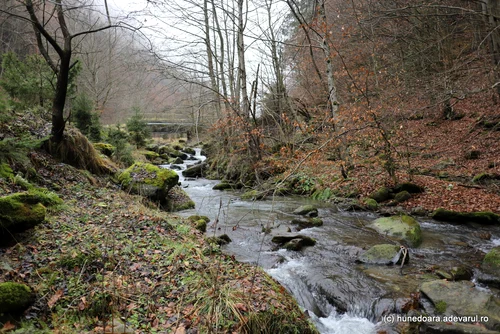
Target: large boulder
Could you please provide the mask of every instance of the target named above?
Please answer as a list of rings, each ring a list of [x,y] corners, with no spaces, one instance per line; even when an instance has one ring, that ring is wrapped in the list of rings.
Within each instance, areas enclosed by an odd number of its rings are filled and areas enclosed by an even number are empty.
[[[204,173],[207,167],[206,163],[200,163],[188,168],[182,172],[182,175],[186,177],[196,178],[199,177],[203,177],[204,175]]]
[[[21,231],[35,226],[45,220],[46,210],[45,206],[40,203],[39,197],[27,193],[20,193],[16,194],[0,197],[0,226],[11,231]]]
[[[179,186],[175,186],[170,190],[168,194],[167,199],[168,204],[166,209],[171,212],[175,212],[194,208],[195,204],[186,192]]]
[[[396,245],[390,244],[380,244],[372,247],[358,257],[357,262],[365,263],[370,264],[383,264],[387,265],[396,264],[400,264],[404,259],[405,263],[409,263],[409,254],[406,254],[406,257],[403,255],[400,247]]]
[[[142,195],[152,200],[160,202],[166,202],[166,198],[169,190],[178,184],[179,177],[178,174],[171,170],[158,167],[149,163],[137,162],[124,171],[118,176],[118,179],[124,189],[132,191],[134,193]]]
[[[398,241],[406,244],[411,247],[418,247],[422,241],[422,235],[419,223],[412,217],[405,215],[399,216],[385,217],[374,220],[368,227],[375,230],[381,234]]]
[[[12,282],[5,282],[0,284],[0,313],[12,313],[21,312],[27,308],[34,300],[34,295],[31,289],[27,286],[23,284]]]
[[[420,290],[438,309],[439,313],[446,315],[463,316],[469,316],[488,317],[488,321],[481,323],[489,329],[500,331],[500,299],[496,297],[491,293],[484,290],[477,289],[471,281],[460,281],[452,282],[445,280],[434,280],[422,283]]]

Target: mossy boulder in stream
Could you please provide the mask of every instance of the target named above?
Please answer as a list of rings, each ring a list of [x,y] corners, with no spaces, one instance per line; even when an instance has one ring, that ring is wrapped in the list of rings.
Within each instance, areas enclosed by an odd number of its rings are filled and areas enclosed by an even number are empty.
[[[478,281],[500,288],[500,246],[492,249],[486,254],[482,262],[481,267],[481,271],[478,275]]]
[[[473,282],[467,281],[462,281],[452,282],[445,280],[432,280],[434,281],[424,282],[420,287],[420,291],[436,306],[440,306],[438,311],[446,315],[465,316],[486,316],[490,319],[486,322],[481,323],[489,329],[500,331],[500,299],[496,297],[490,292],[476,289]]]
[[[33,196],[28,193],[20,193],[16,194],[0,197],[0,226],[11,231],[21,231],[35,226],[45,220],[46,210],[45,206],[34,196]]]
[[[21,312],[29,306],[34,300],[34,295],[31,289],[27,286],[23,284],[12,282],[5,282],[0,284],[0,313],[12,313]]]
[[[393,244],[380,244],[372,247],[360,256],[358,257],[357,262],[365,263],[370,264],[383,264],[388,265],[395,264],[399,264],[403,261],[403,257],[398,246]],[[404,260],[407,264],[409,261],[409,255],[407,254]]]
[[[134,193],[142,195],[154,201],[165,202],[169,190],[178,184],[179,176],[173,171],[168,169],[164,169],[148,163],[136,162],[124,171],[117,178],[125,190],[129,190]]]
[[[414,218],[406,215],[402,215],[400,216],[385,217],[374,220],[368,227],[375,230],[381,234],[398,241],[406,243],[411,247],[418,247],[422,241],[422,235],[420,226]]]
[[[319,218],[315,217],[311,218],[309,218],[293,219],[290,223],[298,225],[298,229],[300,230],[308,228],[317,227],[318,227],[323,225],[323,220]]]
[[[166,209],[171,212],[175,212],[195,208],[195,204],[186,192],[180,187],[176,185],[168,192],[167,199],[167,204],[165,208]]]
[[[205,171],[207,168],[207,164],[205,163],[200,163],[188,168],[182,172],[182,175],[186,177],[196,178],[201,177],[203,177],[205,175]]]
[[[294,210],[293,213],[297,215],[301,215],[311,217],[315,217],[318,215],[318,211],[317,208],[312,205],[303,205]]]
[[[316,240],[310,237],[302,235],[280,235],[272,237],[272,242],[279,244],[279,248],[283,248],[289,250],[296,251],[300,251],[304,247],[309,246],[313,246],[316,244]]]
[[[467,213],[448,210],[441,208],[439,208],[430,215],[436,220],[448,222],[462,223],[467,222],[485,224],[496,224],[500,223],[500,215],[494,213],[489,211],[479,212],[467,212]]]

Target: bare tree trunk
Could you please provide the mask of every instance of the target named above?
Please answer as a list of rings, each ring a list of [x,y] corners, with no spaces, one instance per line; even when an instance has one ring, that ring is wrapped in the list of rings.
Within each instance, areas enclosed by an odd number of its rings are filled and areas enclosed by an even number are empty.
[[[497,94],[500,96],[500,18],[500,5],[498,0],[483,0],[482,5],[483,13],[486,18],[488,30],[488,39],[490,47],[490,51],[492,55],[492,59],[494,68]]]
[[[320,0],[319,13],[323,21],[325,28],[322,38],[322,48],[325,55],[326,65],[327,70],[326,71],[328,87],[328,100],[330,111],[331,109],[332,118],[335,118],[337,113],[339,104],[337,94],[337,90],[335,81],[334,76],[334,71],[332,59],[332,52],[330,44],[328,27],[325,8],[325,0]]]
[[[238,76],[239,86],[241,93],[241,106],[244,117],[248,117],[250,112],[249,107],[249,100],[246,81],[247,81],[246,72],[245,54],[244,39],[244,32],[246,24],[243,15],[244,0],[238,0],[238,16],[237,37],[238,65]]]
[[[216,111],[217,117],[220,117],[220,108],[219,89],[217,85],[217,82],[214,70],[213,54],[211,41],[210,34],[209,13],[208,8],[208,0],[204,0],[203,5],[204,18],[205,32],[205,43],[207,56],[208,68],[209,76],[211,84],[212,94],[214,97]]]

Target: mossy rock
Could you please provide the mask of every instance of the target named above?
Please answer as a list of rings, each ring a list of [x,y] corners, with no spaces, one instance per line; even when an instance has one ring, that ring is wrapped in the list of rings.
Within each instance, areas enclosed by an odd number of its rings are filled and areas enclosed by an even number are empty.
[[[303,205],[294,210],[293,213],[297,215],[300,215],[312,217],[316,217],[318,214],[318,209],[312,205]]]
[[[167,196],[167,205],[166,209],[170,212],[175,212],[195,208],[195,204],[186,192],[179,186],[174,186],[169,192]]]
[[[385,217],[374,220],[371,224],[367,225],[381,234],[398,241],[407,243],[411,247],[418,247],[422,241],[422,235],[419,223],[412,217],[405,215],[399,216]]]
[[[161,156],[157,153],[152,151],[144,151],[142,152],[146,159],[150,161],[154,161],[156,159],[160,157]]]
[[[289,235],[278,235],[273,237],[271,241],[280,245],[284,245],[289,242],[295,239],[301,239],[301,245],[302,247],[307,246],[313,246],[316,244],[316,240],[310,237],[298,234],[297,235],[291,234]]]
[[[484,172],[474,176],[472,180],[473,183],[479,183],[490,180],[500,179],[500,175],[491,174]]]
[[[194,155],[196,154],[196,151],[192,148],[187,147],[183,149],[184,152],[189,154]]]
[[[437,220],[441,221],[461,223],[466,222],[473,222],[483,224],[495,224],[500,223],[500,215],[488,211],[480,212],[465,213],[448,210],[440,208],[431,213],[431,217]]]
[[[358,257],[357,261],[362,263],[373,264],[382,264],[386,265],[395,264],[400,264],[402,260],[402,254],[400,254],[400,247],[396,245],[392,244],[379,244],[372,247]],[[405,258],[405,263],[409,263],[409,254],[407,254]]]
[[[162,202],[166,202],[166,197],[170,189],[178,184],[179,175],[173,171],[168,169],[164,169],[148,163],[136,162],[124,171],[118,176],[118,180],[125,189],[144,196],[156,201]]]
[[[232,241],[229,236],[226,235],[228,234],[223,234],[223,235],[212,237],[210,237],[206,238],[207,242],[212,244],[216,244],[220,246],[225,245],[231,242]]]
[[[371,198],[365,198],[364,200],[363,198],[363,203],[366,209],[370,210],[371,211],[375,211],[378,209],[378,205],[377,201]]]
[[[174,159],[172,163],[172,164],[176,164],[179,165],[184,163],[184,161],[180,158],[178,157]]]
[[[380,188],[369,195],[368,197],[373,199],[379,203],[383,202],[390,199],[391,197],[390,189],[386,187],[382,187]]]
[[[26,192],[16,193],[9,196],[16,201],[17,201],[29,204],[35,204],[40,203],[47,207],[59,205],[63,203],[62,199],[55,193],[48,190],[44,188],[31,188]]]
[[[234,186],[231,184],[227,182],[222,182],[213,186],[212,190],[222,190],[233,189]]]
[[[46,210],[45,206],[34,199],[35,198],[27,193],[21,193],[0,197],[0,226],[11,231],[21,231],[35,226],[45,220]]]
[[[314,218],[310,218],[294,219],[290,222],[293,224],[299,225],[298,226],[300,230],[308,228],[317,227],[324,225],[322,224],[324,223],[322,219],[315,217]]]
[[[14,174],[13,171],[9,165],[5,163],[1,163],[0,166],[0,178],[9,179],[10,179],[14,178]]]
[[[207,226],[207,221],[203,220],[205,219],[201,219],[195,222],[195,228],[200,231],[202,232],[206,232]]]
[[[182,172],[182,175],[186,177],[193,177],[191,178],[203,177],[207,168],[207,164],[205,163],[200,163],[188,168]]]
[[[401,191],[406,191],[410,193],[411,194],[420,193],[424,192],[424,188],[416,184],[408,182],[403,183],[399,184],[393,188],[393,192],[396,193],[403,192]]]
[[[398,203],[400,203],[406,201],[411,198],[411,194],[409,192],[405,190],[400,192],[395,195],[394,200]]]
[[[500,276],[500,246],[492,249],[486,254],[482,262],[481,268],[486,271],[497,276]]]
[[[193,216],[190,216],[186,219],[190,222],[195,222],[201,219],[201,220],[205,220],[207,223],[211,221],[210,220],[207,216],[195,215],[191,215]]]
[[[113,145],[106,143],[94,143],[93,145],[95,149],[99,151],[101,153],[109,157],[111,157],[115,151],[116,149]]]
[[[27,285],[13,282],[5,282],[0,284],[0,313],[12,313],[21,312],[33,303],[34,299],[34,294],[30,288]]]
[[[251,190],[246,192],[241,195],[241,199],[246,200],[261,200],[265,199],[266,195],[266,192],[264,192],[256,190]]]

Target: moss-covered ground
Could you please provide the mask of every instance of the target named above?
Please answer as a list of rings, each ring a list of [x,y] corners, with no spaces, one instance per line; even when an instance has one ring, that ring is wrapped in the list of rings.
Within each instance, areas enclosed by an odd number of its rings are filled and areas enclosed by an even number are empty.
[[[95,333],[112,332],[118,322],[121,329],[129,333],[269,333],[279,328],[287,329],[283,333],[315,333],[306,317],[286,291],[259,268],[237,262],[231,257],[222,254],[218,245],[207,242],[203,234],[195,228],[195,224],[147,205],[142,197],[128,194],[104,175],[97,177],[56,161],[44,153],[33,152],[30,157],[37,172],[31,171],[31,182],[40,181],[35,187],[45,187],[58,195],[64,203],[47,209],[46,221],[27,232],[16,235],[9,247],[1,249],[0,282],[19,282],[29,285],[36,294],[36,301],[21,317],[1,324],[13,329],[13,333]],[[1,178],[0,183],[0,196],[24,190],[9,179]]]

